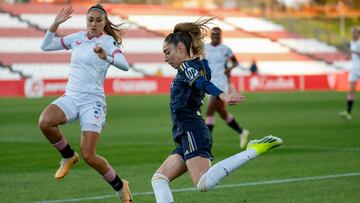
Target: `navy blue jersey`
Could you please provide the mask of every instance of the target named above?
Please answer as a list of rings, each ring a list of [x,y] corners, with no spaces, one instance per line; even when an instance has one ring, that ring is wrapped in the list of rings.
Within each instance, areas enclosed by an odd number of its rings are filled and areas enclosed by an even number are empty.
[[[217,96],[223,92],[210,82],[211,76],[211,72],[206,59],[200,60],[197,58],[195,59],[186,61],[181,64],[178,69],[178,73],[171,83],[170,98],[170,107],[173,125],[173,134],[174,140],[186,131],[191,131],[206,128],[207,127],[200,113],[200,108],[203,103],[203,100],[206,93]]]

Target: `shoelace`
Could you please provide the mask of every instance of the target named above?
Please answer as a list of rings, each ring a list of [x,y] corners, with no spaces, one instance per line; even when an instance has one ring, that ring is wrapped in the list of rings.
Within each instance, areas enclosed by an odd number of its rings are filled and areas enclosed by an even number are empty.
[[[60,162],[60,166],[63,167],[64,165],[70,158],[62,158]]]

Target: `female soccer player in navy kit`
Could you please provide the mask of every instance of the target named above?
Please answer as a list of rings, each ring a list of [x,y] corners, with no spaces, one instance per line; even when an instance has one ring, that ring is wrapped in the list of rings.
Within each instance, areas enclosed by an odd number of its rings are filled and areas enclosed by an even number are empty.
[[[43,133],[53,146],[59,151],[62,156],[59,169],[56,171],[55,178],[60,179],[64,178],[75,163],[79,161],[79,155],[73,150],[58,126],[79,119],[81,130],[81,154],[86,163],[100,173],[104,178],[114,189],[120,197],[123,203],[133,202],[127,181],[121,180],[115,171],[107,161],[102,157],[96,154],[96,147],[104,122],[105,124],[106,105],[103,85],[107,69],[112,65],[122,70],[127,71],[129,66],[117,45],[121,43],[121,38],[118,28],[108,20],[107,14],[101,5],[96,5],[89,8],[87,14],[87,31],[81,31],[61,38],[55,37],[55,33],[60,25],[71,17],[73,10],[71,7],[61,10],[57,15],[53,23],[47,32],[40,48],[45,51],[68,49],[72,49],[69,78],[64,95],[56,100],[44,109],[39,119],[39,125]]]
[[[211,167],[212,156],[211,151],[212,140],[209,130],[204,121],[200,113],[200,109],[205,93],[207,93],[217,97],[228,104],[236,104],[244,101],[244,97],[238,93],[226,94],[210,82],[211,72],[206,59],[201,59],[197,56],[204,56],[204,45],[203,40],[206,33],[206,23],[210,20],[203,20],[193,23],[181,23],[176,25],[173,31],[165,39],[163,46],[163,52],[165,56],[165,61],[179,71],[171,83],[170,98],[170,108],[173,125],[172,132],[176,148],[167,158],[154,174],[151,181],[157,203],[167,203],[174,202],[171,191],[168,183],[188,171],[194,184],[198,191],[206,191],[211,189],[220,182],[219,181],[246,162],[265,152],[274,147],[282,145],[282,139],[272,136],[267,136],[260,140],[253,140],[249,142],[246,150],[219,162]]]

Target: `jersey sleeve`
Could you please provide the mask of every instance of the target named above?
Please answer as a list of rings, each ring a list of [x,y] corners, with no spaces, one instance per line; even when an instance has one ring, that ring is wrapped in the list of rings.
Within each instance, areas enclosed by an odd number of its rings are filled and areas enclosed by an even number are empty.
[[[181,71],[183,71],[184,79],[190,86],[194,86],[199,89],[204,90],[205,92],[214,96],[217,96],[223,92],[212,83],[205,77],[205,71],[201,69],[194,65],[184,62],[186,63],[181,64],[180,67]]]
[[[201,72],[198,67],[193,64],[185,62],[180,65],[180,71],[184,72],[183,73],[183,77],[184,81],[188,83],[191,87],[197,79],[201,76]]]
[[[115,41],[113,37],[109,36],[108,37],[104,42],[104,43],[100,45],[105,51],[107,56],[107,61],[112,65],[122,70],[126,71],[129,69],[129,65],[124,56],[119,46]]]
[[[122,52],[119,46],[115,41],[113,37],[109,36],[108,37],[103,43],[103,44],[99,45],[105,50],[106,54],[112,57],[113,57],[117,54],[119,53],[122,54]]]
[[[69,35],[68,35],[60,38],[60,42],[63,48],[67,50],[72,49],[73,46],[72,45],[76,40],[76,39],[79,35],[79,33],[74,33]]]
[[[225,56],[228,58],[234,55],[233,52],[230,47],[226,46],[224,47],[226,47]]]
[[[72,39],[78,34],[76,33],[63,37],[59,37],[61,38],[55,36],[55,33],[48,31],[47,31],[45,35],[41,45],[41,49],[44,51],[51,51],[58,50],[67,49],[67,50],[71,48],[71,44],[74,40]]]

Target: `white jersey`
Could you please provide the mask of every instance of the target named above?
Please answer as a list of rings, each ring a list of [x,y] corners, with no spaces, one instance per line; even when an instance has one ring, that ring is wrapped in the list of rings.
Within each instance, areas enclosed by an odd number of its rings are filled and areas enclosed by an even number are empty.
[[[352,53],[351,55],[352,59],[352,69],[357,70],[355,71],[360,71],[360,56],[357,54],[356,53]],[[358,41],[351,41],[350,44],[350,49],[351,51],[355,51],[360,53],[360,39],[356,40]]]
[[[213,82],[216,86],[216,83],[221,83],[228,82],[225,73],[226,63],[228,60],[233,54],[232,50],[227,46],[223,44],[220,44],[216,46],[211,45],[213,44],[207,43],[209,44],[205,44],[205,48],[206,58],[209,62],[209,66],[212,72],[211,75],[211,82]]]
[[[55,38],[55,34],[48,31],[45,36],[42,46],[42,49],[47,51],[49,50],[72,49],[69,77],[65,92],[66,95],[77,95],[83,93],[88,93],[104,97],[104,82],[107,71],[110,65],[108,61],[100,59],[93,50],[97,45],[103,48],[108,56],[111,56],[115,58],[115,53],[119,59],[119,55],[123,66],[128,66],[128,65],[119,48],[116,44],[112,36],[104,34],[91,38],[88,37],[87,32],[82,31],[60,38]]]

